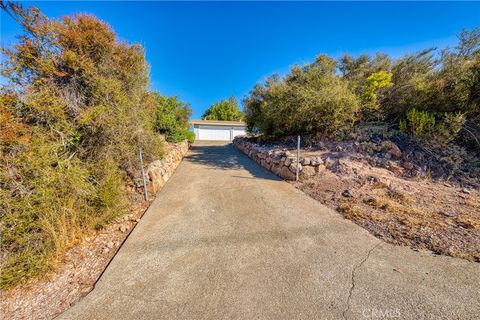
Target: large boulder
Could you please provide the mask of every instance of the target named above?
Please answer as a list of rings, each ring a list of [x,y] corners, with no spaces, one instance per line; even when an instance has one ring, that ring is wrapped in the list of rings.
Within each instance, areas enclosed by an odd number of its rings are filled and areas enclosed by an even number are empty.
[[[271,168],[271,164],[269,163],[264,159],[262,159],[261,162],[261,166],[267,169],[268,170],[272,169]]]
[[[290,164],[289,168],[291,172],[296,173],[297,169],[297,166],[298,168],[299,173],[302,169],[302,165],[298,163],[294,162],[295,163]]]
[[[312,160],[308,157],[306,157],[302,159],[301,158],[300,163],[305,166],[307,165],[310,165],[311,161]]]
[[[324,161],[324,162],[326,169],[332,169],[335,164],[335,160],[334,160],[329,157],[327,157]]]
[[[271,171],[276,175],[280,175],[280,172],[282,168],[285,168],[282,166],[278,165],[274,165],[271,167]]]
[[[296,178],[296,174],[292,173],[287,166],[283,166],[280,171],[278,175],[286,180],[289,180],[294,181]]]
[[[279,155],[277,155],[272,158],[272,163],[275,164],[279,164],[281,161],[283,157]]]
[[[386,152],[393,158],[397,159],[401,158],[402,154],[401,150],[400,149],[396,144],[391,141],[387,140],[388,141],[383,141],[381,144],[381,149]]]
[[[310,159],[310,165],[316,167],[322,164],[323,164],[323,160],[319,157],[314,157]]]
[[[301,173],[302,176],[305,177],[309,177],[315,175],[316,171],[316,169],[314,167],[310,166],[303,166]]]

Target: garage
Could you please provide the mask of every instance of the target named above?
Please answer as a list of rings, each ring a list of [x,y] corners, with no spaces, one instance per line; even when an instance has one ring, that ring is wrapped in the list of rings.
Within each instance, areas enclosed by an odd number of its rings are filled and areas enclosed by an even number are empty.
[[[192,120],[191,123],[193,126],[196,140],[226,141],[232,141],[235,136],[242,135],[246,134],[246,126],[244,122],[238,121],[230,121],[208,120]]]

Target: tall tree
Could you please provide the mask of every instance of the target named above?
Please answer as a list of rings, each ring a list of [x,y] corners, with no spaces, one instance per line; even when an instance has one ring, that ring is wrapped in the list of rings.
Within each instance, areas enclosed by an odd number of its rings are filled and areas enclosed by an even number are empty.
[[[234,97],[230,97],[228,100],[222,100],[214,104],[203,114],[202,119],[207,120],[214,120],[235,121],[241,121],[245,115],[240,111],[237,101]]]

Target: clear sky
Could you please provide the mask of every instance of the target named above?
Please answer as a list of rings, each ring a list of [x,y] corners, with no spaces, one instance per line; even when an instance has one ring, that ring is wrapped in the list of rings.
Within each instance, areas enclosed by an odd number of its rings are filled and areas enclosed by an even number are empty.
[[[326,53],[335,57],[346,54],[385,52],[397,57],[406,53],[434,46],[444,47],[455,43],[457,33],[464,28],[471,29],[480,25],[480,3],[388,2],[304,2],[300,3],[272,2],[207,2],[89,2],[72,1],[66,2],[24,2],[24,5],[34,4],[50,17],[59,17],[80,12],[92,13],[108,23],[117,33],[120,39],[133,43],[141,43],[146,49],[147,59],[151,67],[151,87],[167,95],[177,95],[183,100],[190,103],[194,112],[192,118],[199,118],[207,107],[216,101],[233,95],[239,99],[243,98],[255,84],[274,72],[285,74],[293,64],[311,62],[319,53]],[[1,13],[1,38],[3,46],[12,44],[19,30],[11,18]]]

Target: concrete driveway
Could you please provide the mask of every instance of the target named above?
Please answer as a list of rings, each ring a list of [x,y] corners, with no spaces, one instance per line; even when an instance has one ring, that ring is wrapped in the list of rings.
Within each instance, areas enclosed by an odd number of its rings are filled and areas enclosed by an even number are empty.
[[[64,319],[390,319],[477,319],[480,312],[480,264],[389,245],[377,239],[364,230],[263,169],[229,145],[214,143],[196,143],[113,260],[92,292],[59,318]]]

